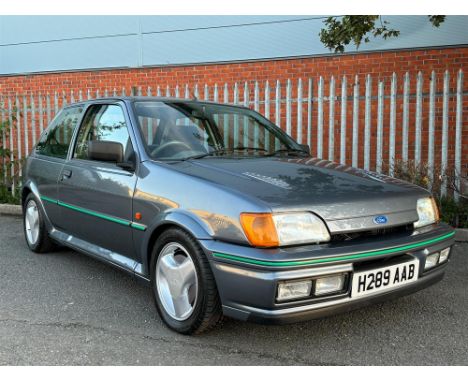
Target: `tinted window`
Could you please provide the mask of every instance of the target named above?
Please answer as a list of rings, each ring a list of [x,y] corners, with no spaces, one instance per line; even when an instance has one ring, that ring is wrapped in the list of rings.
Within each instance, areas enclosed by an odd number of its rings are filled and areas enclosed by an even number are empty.
[[[56,116],[51,125],[44,133],[41,137],[36,147],[36,153],[59,158],[66,158],[67,154],[75,127],[76,127],[82,113],[83,109],[82,107],[72,107],[63,110]]]
[[[122,108],[117,105],[94,105],[88,109],[84,118],[78,134],[74,157],[80,159],[89,159],[88,154],[88,146],[90,141],[107,141],[121,143],[124,153],[124,160],[128,161],[133,153],[133,150],[126,124],[124,114]]]

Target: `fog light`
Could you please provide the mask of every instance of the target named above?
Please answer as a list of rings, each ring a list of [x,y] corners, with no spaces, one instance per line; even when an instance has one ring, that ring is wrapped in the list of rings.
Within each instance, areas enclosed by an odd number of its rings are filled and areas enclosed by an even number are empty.
[[[440,252],[439,263],[441,263],[445,262],[448,258],[450,251],[450,247],[445,249],[444,249]]]
[[[298,281],[284,282],[279,284],[278,286],[277,301],[283,301],[297,299],[306,297],[310,296],[312,284],[312,280],[306,280],[302,281]]]
[[[312,289],[312,280],[305,280],[301,281],[289,281],[278,284],[278,296],[276,297],[277,301],[282,301],[293,300],[310,296],[310,292]]]
[[[431,254],[426,257],[425,265],[424,269],[427,270],[432,268],[437,265],[439,258],[439,253],[437,252],[432,254]]]
[[[315,286],[315,290],[314,295],[318,296],[331,293],[340,291],[343,289],[345,276],[341,274],[339,275],[334,275],[316,279]]]

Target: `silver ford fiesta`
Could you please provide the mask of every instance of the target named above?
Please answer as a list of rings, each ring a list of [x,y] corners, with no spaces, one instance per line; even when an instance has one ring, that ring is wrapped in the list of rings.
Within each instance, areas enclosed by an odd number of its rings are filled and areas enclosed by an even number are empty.
[[[454,240],[454,229],[439,221],[437,206],[429,193],[421,188],[386,176],[311,157],[308,147],[299,144],[263,116],[246,108],[192,100],[144,97],[117,97],[80,102],[63,108],[44,132],[25,164],[22,194],[25,238],[30,249],[38,253],[49,251],[56,245],[68,246],[119,268],[151,286],[156,307],[163,320],[171,329],[184,334],[200,333],[213,327],[225,316],[265,323],[289,323],[334,314],[417,291],[442,279]]]

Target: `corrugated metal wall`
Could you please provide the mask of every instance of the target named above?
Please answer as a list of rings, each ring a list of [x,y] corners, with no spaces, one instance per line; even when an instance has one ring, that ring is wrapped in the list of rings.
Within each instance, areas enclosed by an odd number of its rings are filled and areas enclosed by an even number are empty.
[[[318,37],[325,16],[0,16],[0,74],[11,74],[50,71],[121,67],[133,67],[244,60],[327,54],[328,50],[322,45]],[[362,46],[360,50],[365,51],[468,44],[468,16],[448,16],[446,22],[439,28],[433,28],[425,16],[388,16],[391,26],[402,31],[400,37],[384,41],[379,39]]]

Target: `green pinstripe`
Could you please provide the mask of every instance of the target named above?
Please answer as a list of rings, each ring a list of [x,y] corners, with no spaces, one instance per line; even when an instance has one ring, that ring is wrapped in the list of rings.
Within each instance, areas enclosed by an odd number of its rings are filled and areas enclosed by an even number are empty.
[[[145,231],[147,227],[145,225],[133,222],[131,223],[131,227],[138,230]]]
[[[456,232],[452,232],[433,239],[428,240],[417,243],[407,245],[383,250],[371,251],[353,255],[340,256],[296,261],[266,261],[253,259],[239,256],[220,253],[213,253],[213,256],[217,258],[232,260],[244,263],[251,264],[274,267],[282,267],[303,266],[315,264],[357,259],[380,255],[396,253],[399,252],[425,246],[439,242],[454,236]]]
[[[58,204],[58,201],[54,199],[44,196],[41,196],[41,199],[48,202],[55,204]]]
[[[100,218],[109,221],[126,226],[142,231],[144,231],[148,228],[145,225],[127,220],[118,218],[87,209],[66,203],[45,196],[41,196],[41,199],[50,203],[56,204],[62,207],[92,216]]]

